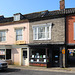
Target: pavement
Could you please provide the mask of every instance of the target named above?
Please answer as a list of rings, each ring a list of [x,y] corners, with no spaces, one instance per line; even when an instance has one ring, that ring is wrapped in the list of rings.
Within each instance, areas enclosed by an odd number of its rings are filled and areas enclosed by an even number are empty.
[[[13,69],[28,70],[32,70],[41,71],[45,71],[58,72],[71,73],[75,73],[75,67],[63,68],[57,67],[45,68],[47,67],[42,67],[30,66],[21,66],[13,65],[9,65],[8,68]]]

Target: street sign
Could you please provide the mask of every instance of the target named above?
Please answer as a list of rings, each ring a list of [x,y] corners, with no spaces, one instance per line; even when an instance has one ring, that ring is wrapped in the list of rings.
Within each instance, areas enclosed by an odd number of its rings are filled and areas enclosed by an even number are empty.
[[[63,49],[62,52],[62,54],[65,54],[65,49]]]

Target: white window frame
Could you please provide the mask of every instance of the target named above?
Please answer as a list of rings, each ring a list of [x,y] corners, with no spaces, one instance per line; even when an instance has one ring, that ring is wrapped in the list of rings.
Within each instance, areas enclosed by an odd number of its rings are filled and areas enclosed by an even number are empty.
[[[0,38],[1,38],[5,37],[5,40],[3,41],[4,40],[0,40],[0,42],[4,42],[6,41],[6,30],[0,30],[0,32],[5,32],[5,36],[0,36]]]
[[[15,40],[18,41],[22,41],[23,39],[23,28],[17,28],[15,30]],[[22,40],[17,40],[16,30],[21,30],[22,29]]]
[[[45,40],[51,40],[51,29],[52,23],[47,23],[45,24],[34,25],[32,26],[33,30],[33,40]],[[38,36],[38,32],[40,31],[38,31],[40,27],[45,27],[45,38],[41,38],[39,39]],[[47,27],[49,27],[49,38],[47,38]],[[35,38],[35,27],[37,30],[36,34],[37,32],[37,36],[36,39]]]
[[[20,19],[20,14],[16,15],[14,15],[14,21],[19,21]]]

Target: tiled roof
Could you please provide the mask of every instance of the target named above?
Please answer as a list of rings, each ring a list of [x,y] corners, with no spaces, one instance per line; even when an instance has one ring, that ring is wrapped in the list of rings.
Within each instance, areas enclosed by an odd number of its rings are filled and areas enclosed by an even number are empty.
[[[28,14],[22,15],[24,16],[28,19],[32,19],[40,17],[45,17],[43,16],[48,15],[49,11],[47,10],[39,12],[37,12]]]
[[[44,11],[31,13],[29,14],[22,15],[24,18],[22,20],[26,19],[30,20],[38,18],[49,17],[57,16],[61,15],[70,14],[75,14],[75,8],[69,8],[67,9],[60,10],[50,11],[46,10]],[[13,17],[5,18],[1,18],[1,17],[0,15],[1,20],[0,18],[0,23],[13,22]]]
[[[9,17],[11,18],[2,18],[0,19],[0,23],[12,22],[13,21],[13,17]]]

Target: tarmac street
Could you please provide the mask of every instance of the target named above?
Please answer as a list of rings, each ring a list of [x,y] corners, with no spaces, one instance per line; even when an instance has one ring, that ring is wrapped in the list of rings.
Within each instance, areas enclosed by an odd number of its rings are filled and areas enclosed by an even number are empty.
[[[58,72],[45,71],[41,71],[33,70],[25,70],[21,69],[23,70],[19,69],[6,69],[8,70],[3,71],[5,70],[1,71],[0,70],[0,75],[75,75],[74,73],[70,73]]]
[[[75,75],[75,67],[67,68],[57,68],[59,67],[51,68],[41,67],[27,66],[18,66],[14,65],[10,65],[9,64],[8,69],[4,70],[0,70],[0,75]]]

